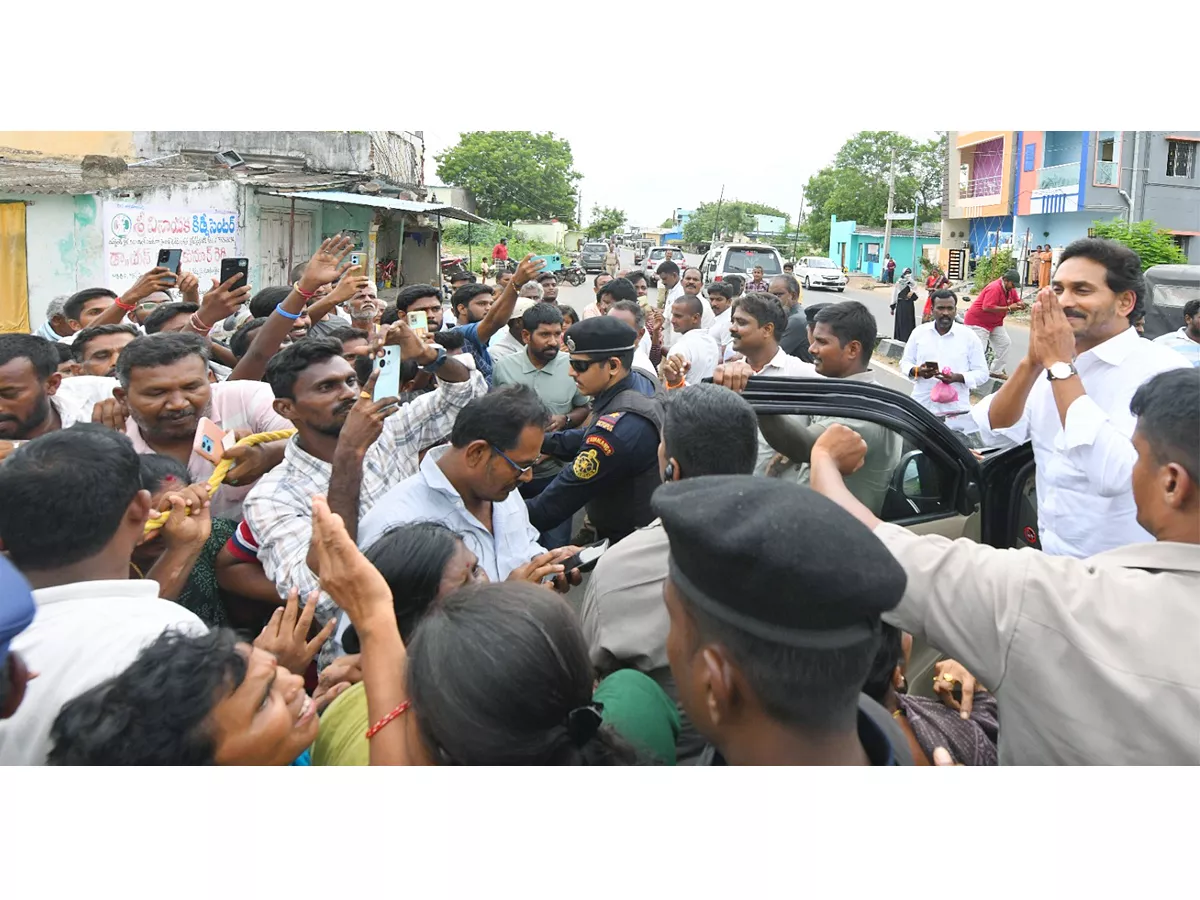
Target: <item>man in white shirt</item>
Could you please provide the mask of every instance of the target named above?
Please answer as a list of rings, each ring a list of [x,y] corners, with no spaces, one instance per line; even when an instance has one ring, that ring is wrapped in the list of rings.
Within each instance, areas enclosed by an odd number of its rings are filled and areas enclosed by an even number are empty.
[[[46,312],[46,321],[34,334],[53,342],[64,341],[73,337],[74,333],[65,315],[64,306],[68,296],[64,295],[53,299],[48,306]]]
[[[1168,347],[1180,353],[1193,367],[1200,367],[1200,299],[1191,299],[1183,306],[1184,322],[1184,327],[1155,339],[1155,343]]]
[[[488,347],[489,352],[494,362],[505,357],[525,352],[525,345],[522,338],[523,328],[523,317],[526,311],[534,306],[539,300],[522,296],[516,303],[506,328],[497,332],[490,341]],[[523,287],[522,291],[532,286],[541,291],[541,287],[535,282],[530,282]]]
[[[978,430],[970,417],[970,390],[984,383],[988,377],[986,358],[981,342],[968,327],[956,324],[957,298],[951,291],[941,290],[933,295],[933,321],[916,327],[906,344],[899,368],[914,384],[912,397],[946,424],[951,430],[964,435]],[[954,393],[954,398],[936,403],[931,396],[935,385],[940,384],[950,386]]]
[[[712,323],[708,328],[709,333],[717,343],[720,353],[720,357],[723,361],[732,342],[730,331],[732,312],[732,304],[735,297],[733,287],[725,282],[715,282],[708,287],[709,300],[714,316]]]
[[[1064,250],[1050,285],[1040,291],[1032,314],[1029,352],[1000,391],[981,402],[972,413],[986,445],[1032,442],[1037,473],[1037,503],[1041,546],[1048,554],[1084,557],[1153,538],[1139,523],[1130,481],[1138,455],[1131,441],[1136,421],[1129,404],[1138,387],[1159,373],[1189,365],[1179,353],[1139,337],[1131,325],[1143,308],[1145,284],[1138,255],[1119,243],[1089,237],[1072,243]]]
[[[49,341],[32,334],[0,334],[0,462],[16,448],[17,443],[68,427],[80,421],[90,422],[96,403],[111,399],[117,379],[97,376],[74,376],[66,379],[57,370],[59,359],[57,347]]]
[[[364,550],[391,528],[416,521],[438,521],[464,537],[491,581],[500,581],[546,551],[538,542],[538,532],[530,523],[526,505],[517,488],[532,479],[533,467],[540,456],[549,412],[533,390],[525,385],[508,385],[471,401],[459,413],[452,430],[450,447],[436,447],[425,455],[418,472],[384,493],[364,517],[359,528],[358,543]]]
[[[38,677],[29,683],[25,700],[12,717],[0,722],[0,765],[42,765],[48,753],[50,728],[64,704],[129,666],[143,648],[169,628],[201,634],[206,628],[199,618],[183,607],[159,597],[157,581],[132,578],[131,557],[151,510],[149,493],[141,488],[139,459],[127,440],[116,432],[97,426],[84,425],[42,436],[0,464],[0,545],[33,587],[38,610],[33,623],[10,644]]]
[[[685,295],[675,300],[671,308],[671,323],[675,333],[675,339],[669,350],[669,356],[663,363],[660,371],[664,373],[665,384],[675,384],[681,375],[687,384],[695,384],[711,376],[720,361],[718,347],[715,340],[701,325],[702,307],[698,297]]]

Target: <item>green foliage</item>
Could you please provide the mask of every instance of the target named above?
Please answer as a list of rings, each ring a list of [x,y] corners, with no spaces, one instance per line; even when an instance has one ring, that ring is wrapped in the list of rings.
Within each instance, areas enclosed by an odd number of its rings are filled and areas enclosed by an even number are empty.
[[[670,228],[676,225],[676,221],[674,217],[668,217],[660,224],[659,228]]]
[[[985,256],[978,259],[974,279],[974,288],[976,292],[980,291],[988,284],[1002,276],[1008,270],[1017,268],[1011,250],[1005,248],[994,255]]]
[[[777,208],[760,203],[735,200],[720,201],[719,237],[728,238],[737,233],[747,233],[755,230],[756,224],[755,215],[767,215],[785,218],[785,233],[790,226],[790,220],[785,212]],[[685,243],[700,243],[710,241],[718,225],[717,215],[718,202],[700,204],[683,228],[683,239]]]
[[[586,229],[587,238],[598,238],[612,234],[622,227],[627,221],[626,213],[622,210],[610,207],[601,208],[597,205],[593,205],[591,213],[592,221]]]
[[[1096,237],[1113,240],[1126,246],[1138,253],[1143,271],[1155,265],[1164,264],[1187,264],[1187,257],[1175,243],[1170,233],[1158,227],[1154,221],[1146,220],[1130,224],[1120,218],[1108,223],[1094,222],[1093,233]]]
[[[562,249],[543,241],[530,239],[518,230],[500,224],[470,225],[470,245],[468,245],[468,226],[464,223],[444,227],[442,236],[443,252],[447,255],[458,255],[467,256],[470,249],[473,262],[477,265],[481,254],[490,258],[492,248],[503,238],[508,238],[509,258],[519,260],[529,254],[539,254],[566,253]]]
[[[474,193],[480,216],[509,224],[518,219],[545,220],[556,218],[575,227],[575,184],[582,176],[573,170],[573,159],[569,143],[554,137],[553,133],[537,134],[526,131],[478,131],[461,134],[459,143],[436,157],[438,177],[446,184],[464,187]]]
[[[808,227],[812,245],[827,251],[829,247],[830,216],[836,215],[841,221],[852,220],[863,226],[883,227],[886,218],[891,151],[896,149],[896,173],[894,206],[897,211],[911,211],[915,203],[920,202],[919,223],[940,220],[940,208],[948,135],[942,132],[937,139],[921,143],[896,132],[876,132],[864,131],[855,135],[842,146],[833,163],[810,178],[806,188],[805,199],[811,210]]]

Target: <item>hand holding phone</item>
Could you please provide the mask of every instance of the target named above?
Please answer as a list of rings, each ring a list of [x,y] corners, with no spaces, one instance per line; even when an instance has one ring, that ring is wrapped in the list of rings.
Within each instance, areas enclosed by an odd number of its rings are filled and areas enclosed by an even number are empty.
[[[423,343],[427,343],[429,339],[428,330],[428,317],[426,311],[412,311],[407,313],[407,321],[410,328],[416,333]]]
[[[582,572],[591,571],[609,547],[609,540],[605,539],[583,547],[580,551],[561,563],[564,567],[564,573],[577,569]]]
[[[160,249],[158,256],[157,266],[168,269],[173,275],[163,277],[163,281],[168,281],[171,285],[175,285],[177,281],[177,277],[181,263],[182,249]]]
[[[401,347],[390,345],[384,347],[382,352],[375,362],[375,366],[378,372],[372,397],[375,402],[386,398],[399,396],[400,388]]]

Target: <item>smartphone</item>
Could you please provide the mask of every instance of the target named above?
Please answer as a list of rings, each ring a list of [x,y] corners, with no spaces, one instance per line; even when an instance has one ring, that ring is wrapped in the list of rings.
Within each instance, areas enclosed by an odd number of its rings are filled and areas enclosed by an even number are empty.
[[[236,442],[233,433],[228,434],[206,417],[202,417],[198,424],[193,449],[196,454],[215,465],[219,464],[225,451]]]
[[[361,275],[365,267],[363,254],[359,253],[352,253],[350,256],[350,260],[351,266],[359,266]]]
[[[426,311],[413,311],[407,313],[407,320],[408,326],[422,337],[422,340],[427,340],[428,336],[428,317]]]
[[[182,251],[181,249],[160,249],[158,255],[157,266],[167,268],[175,276],[177,276],[180,268]],[[176,277],[169,278],[171,284],[178,282]]]
[[[244,287],[248,282],[248,258],[242,258],[226,257],[221,260],[219,284],[224,284],[239,273],[242,277],[231,286],[235,288]]]
[[[400,393],[400,377],[401,355],[400,348],[396,346],[388,346],[384,348],[383,355],[376,360],[376,367],[379,374],[374,388],[373,399],[377,401],[390,397],[397,397]]]
[[[585,546],[579,552],[563,562],[564,572],[568,572],[577,569],[582,572],[590,571],[608,549],[609,539],[604,540]]]
[[[930,361],[926,361],[923,365],[926,367],[932,367],[936,371],[941,372],[937,362]]]

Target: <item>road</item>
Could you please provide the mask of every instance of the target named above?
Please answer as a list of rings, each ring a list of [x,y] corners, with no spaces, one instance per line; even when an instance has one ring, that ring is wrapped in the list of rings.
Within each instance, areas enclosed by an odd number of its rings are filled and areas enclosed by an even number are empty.
[[[803,301],[805,305],[851,299],[863,302],[876,318],[878,333],[889,338],[894,332],[894,317],[890,309],[892,287],[880,285],[878,289],[869,291],[848,289],[842,293],[813,289],[804,293]],[[578,312],[594,301],[593,275],[589,275],[585,284],[576,287],[563,283],[559,290],[559,302],[570,305]],[[1011,324],[1007,328],[1013,344],[1008,358],[1010,371],[1017,361],[1027,353],[1029,331],[1021,325]],[[620,255],[622,268],[633,267],[633,253],[629,248],[621,248]],[[906,380],[895,379],[895,383],[884,375],[890,387],[908,392],[910,387]],[[690,265],[698,265],[702,255],[685,253],[684,257]],[[917,302],[923,309],[923,299]],[[965,311],[965,302],[960,308]]]

